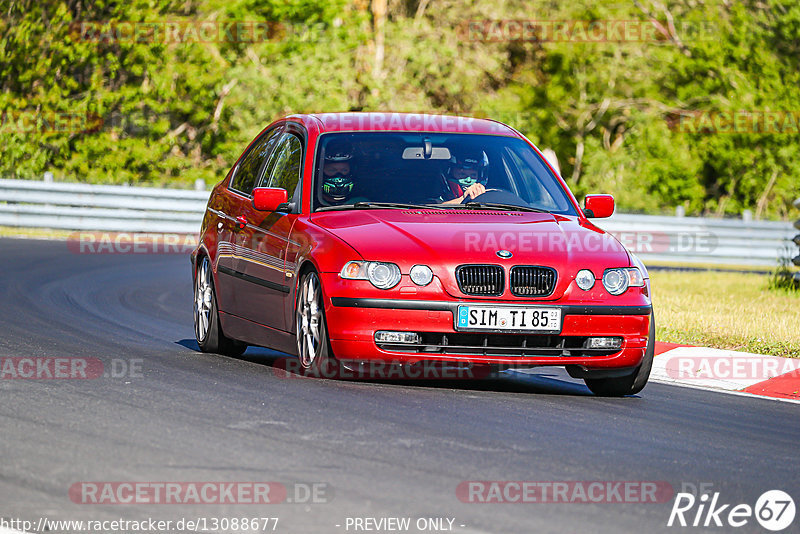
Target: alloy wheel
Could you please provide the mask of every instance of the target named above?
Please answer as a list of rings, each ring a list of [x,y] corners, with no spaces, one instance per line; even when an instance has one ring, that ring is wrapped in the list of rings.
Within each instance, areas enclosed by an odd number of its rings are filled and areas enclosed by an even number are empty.
[[[321,336],[320,283],[316,273],[311,272],[303,280],[297,312],[297,335],[298,353],[303,367],[308,368],[312,366],[319,351],[320,344],[322,343]]]
[[[198,270],[195,286],[195,296],[194,317],[196,338],[199,342],[204,341],[208,335],[211,316],[212,298],[213,298],[211,281],[210,278],[211,274],[207,257],[203,257],[200,268]]]

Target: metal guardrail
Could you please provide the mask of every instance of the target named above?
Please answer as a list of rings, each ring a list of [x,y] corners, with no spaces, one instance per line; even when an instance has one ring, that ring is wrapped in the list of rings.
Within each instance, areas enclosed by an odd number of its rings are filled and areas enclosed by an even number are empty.
[[[0,179],[0,226],[33,227],[72,230],[89,230],[191,234],[197,233],[210,193],[206,191],[45,182],[37,181]]]
[[[594,220],[596,225],[613,234],[646,263],[710,264],[731,265],[766,266],[773,267],[779,264],[779,258],[787,256],[793,237],[792,223],[769,221],[746,221],[739,219],[727,219],[616,214],[610,218]]]
[[[202,191],[64,183],[10,179],[0,179],[0,226],[49,228],[82,231],[135,232],[197,234],[210,192]],[[795,233],[791,223],[726,219],[616,214],[610,218],[594,220],[595,224],[613,234],[646,263],[709,264],[725,265],[776,266],[779,257],[786,256]]]

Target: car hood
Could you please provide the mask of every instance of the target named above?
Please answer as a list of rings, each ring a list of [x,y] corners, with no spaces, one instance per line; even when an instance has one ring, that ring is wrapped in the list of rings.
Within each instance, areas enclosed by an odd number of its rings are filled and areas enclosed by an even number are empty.
[[[415,264],[428,264],[451,296],[462,296],[455,280],[455,267],[464,264],[494,264],[509,267],[516,265],[537,265],[554,267],[559,273],[556,289],[549,299],[560,297],[579,270],[585,268],[592,269],[599,278],[605,268],[630,266],[630,258],[626,250],[615,238],[588,222],[577,218],[545,213],[462,210],[408,209],[383,209],[379,210],[354,210],[317,213],[312,216],[312,221],[349,244],[366,260],[396,262],[405,274]],[[505,260],[496,254],[503,249],[513,255]]]

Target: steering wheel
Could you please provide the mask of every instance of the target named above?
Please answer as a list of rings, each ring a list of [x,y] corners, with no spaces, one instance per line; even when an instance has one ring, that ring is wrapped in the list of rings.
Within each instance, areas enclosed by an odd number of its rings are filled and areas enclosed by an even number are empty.
[[[492,189],[487,191],[473,199],[467,197],[460,203],[465,204],[471,202],[505,204],[523,207],[530,207],[530,204],[526,202],[519,196],[509,191],[501,189]]]

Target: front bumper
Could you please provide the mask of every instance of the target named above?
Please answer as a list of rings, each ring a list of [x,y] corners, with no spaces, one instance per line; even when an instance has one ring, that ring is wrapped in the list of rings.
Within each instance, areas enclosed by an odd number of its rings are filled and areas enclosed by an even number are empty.
[[[634,368],[640,364],[646,351],[651,309],[649,300],[627,305],[580,305],[541,301],[503,301],[495,304],[531,305],[539,307],[556,306],[562,309],[562,328],[558,335],[456,332],[453,319],[459,304],[488,304],[484,301],[450,299],[445,300],[359,297],[329,295],[326,299],[326,318],[332,350],[337,358],[349,360],[378,360],[406,363],[435,360],[440,361],[532,366],[575,366],[590,370]],[[376,344],[374,333],[381,330],[416,332],[422,334],[423,342],[415,346]],[[618,351],[581,349],[583,339],[592,336],[622,337],[622,346]]]

